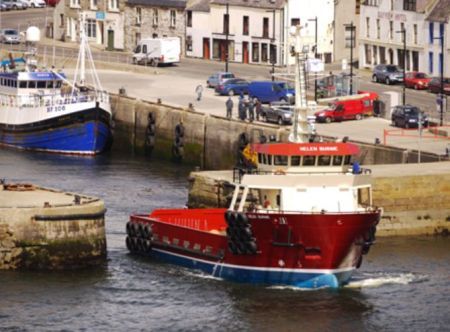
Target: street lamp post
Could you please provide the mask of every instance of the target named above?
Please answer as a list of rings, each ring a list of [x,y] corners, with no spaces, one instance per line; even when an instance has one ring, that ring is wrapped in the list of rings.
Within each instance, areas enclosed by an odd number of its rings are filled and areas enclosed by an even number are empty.
[[[229,15],[229,4],[227,1],[226,6],[226,26],[225,24],[226,32],[225,30],[226,35],[226,39],[225,58],[225,72],[228,72],[229,64],[229,56],[228,52],[229,44],[229,26],[230,22]]]
[[[272,17],[272,34],[271,43],[270,56],[271,66],[272,64],[271,73],[271,78],[273,82],[275,79],[274,75],[275,73],[275,62],[276,62],[274,49],[275,47],[275,9],[272,10],[266,10],[266,12],[271,12],[273,16]]]
[[[354,94],[353,93],[353,57],[354,37],[354,32],[356,28],[353,23],[352,21],[350,24],[344,24],[344,26],[350,28],[350,95]]]
[[[315,46],[314,51],[315,55],[314,55],[317,60],[318,37],[318,19],[317,15],[314,19],[310,19],[307,21],[314,21],[315,23]],[[317,71],[315,74],[315,79],[314,92],[315,100],[317,103]]]
[[[444,102],[443,103],[444,95],[444,77],[443,79],[444,73],[443,75],[444,69],[444,30],[443,28],[441,34],[439,37],[435,37],[432,39],[436,39],[440,40],[441,44],[441,54],[440,79],[440,126],[443,126],[443,118],[444,108],[443,110]]]
[[[405,84],[406,64],[406,30],[403,26],[402,30],[395,32],[403,34],[402,35],[403,41],[403,86],[402,97],[403,105],[407,104],[406,103],[406,88]]]

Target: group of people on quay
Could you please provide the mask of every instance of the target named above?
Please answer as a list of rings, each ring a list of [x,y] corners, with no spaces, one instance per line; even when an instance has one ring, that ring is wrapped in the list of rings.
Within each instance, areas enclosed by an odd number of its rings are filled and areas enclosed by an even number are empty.
[[[253,122],[255,119],[255,114],[258,122],[260,119],[261,111],[262,107],[261,103],[257,98],[255,101],[248,97],[244,97],[243,93],[239,96],[238,107],[238,118],[243,121],[249,120],[249,122]],[[230,96],[227,98],[226,105],[226,116],[229,120],[232,118],[234,103]]]

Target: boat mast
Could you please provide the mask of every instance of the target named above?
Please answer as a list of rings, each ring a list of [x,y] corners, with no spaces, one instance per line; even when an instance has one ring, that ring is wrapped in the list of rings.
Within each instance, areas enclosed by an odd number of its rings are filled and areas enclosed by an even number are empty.
[[[295,27],[292,27],[291,34],[294,39],[294,42],[291,48],[291,55],[295,57],[295,96],[294,119],[289,139],[291,142],[302,143],[309,142],[310,133],[308,128],[307,115],[308,108],[306,96],[306,79],[305,66],[307,57],[307,53],[302,47],[300,33],[301,29],[300,25]]]
[[[86,42],[85,29],[85,13],[81,11],[80,16],[80,86],[84,86],[85,84],[85,51],[86,53],[85,46]]]

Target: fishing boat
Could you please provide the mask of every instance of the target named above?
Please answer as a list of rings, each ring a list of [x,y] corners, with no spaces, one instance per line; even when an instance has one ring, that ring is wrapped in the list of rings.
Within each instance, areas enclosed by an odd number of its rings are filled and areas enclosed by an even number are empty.
[[[307,58],[298,45],[299,34],[297,32],[295,54],[297,67],[296,74],[296,101],[292,131],[287,142],[264,142],[249,144],[250,156],[254,156],[256,168],[238,169],[231,183],[234,189],[228,208],[196,209],[158,209],[146,214],[132,214],[126,225],[126,246],[132,254],[146,255],[202,271],[215,277],[238,282],[274,285],[286,285],[304,288],[339,287],[348,283],[354,271],[361,266],[363,255],[367,254],[375,241],[376,229],[382,210],[372,204],[371,172],[352,163],[359,152],[358,146],[347,141],[333,142],[324,142],[316,140],[317,135],[308,129],[304,65]]]
[[[26,32],[27,44],[31,45],[23,57],[14,57],[10,54],[9,59],[3,60],[1,64],[3,69],[0,73],[0,145],[19,149],[67,154],[94,155],[106,150],[112,144],[112,136],[111,127],[112,117],[109,94],[102,88],[98,77],[84,30],[84,15],[81,15],[80,30],[80,48],[73,82],[69,81],[63,71],[39,66],[34,45],[40,40],[40,30],[36,27],[29,27]],[[93,79],[91,85],[86,82],[86,57],[88,58]]]

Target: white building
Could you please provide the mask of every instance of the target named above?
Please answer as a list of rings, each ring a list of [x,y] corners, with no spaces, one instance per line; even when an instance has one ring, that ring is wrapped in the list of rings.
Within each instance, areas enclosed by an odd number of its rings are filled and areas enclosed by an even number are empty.
[[[334,16],[335,1],[331,0],[288,0],[285,6],[285,23],[284,36],[283,40],[289,41],[289,27],[299,25],[303,26],[302,34],[304,43],[308,45],[314,46],[316,38],[316,23],[317,25],[317,56],[327,63],[333,62]],[[293,64],[295,59],[289,56],[289,43],[285,43],[285,58],[284,63]]]
[[[403,55],[405,46],[403,36],[406,35],[406,71],[421,71],[433,76],[438,76],[442,65],[441,46],[440,41],[435,38],[444,35],[444,46],[448,45],[449,37],[448,27],[445,23],[450,13],[450,1],[446,0],[369,0],[361,7],[359,44],[359,51],[360,67],[372,68],[377,64],[389,63],[398,65],[403,68],[404,64]],[[448,59],[449,53],[445,46],[444,59]],[[444,69],[446,75],[450,75],[450,70],[447,65]]]

